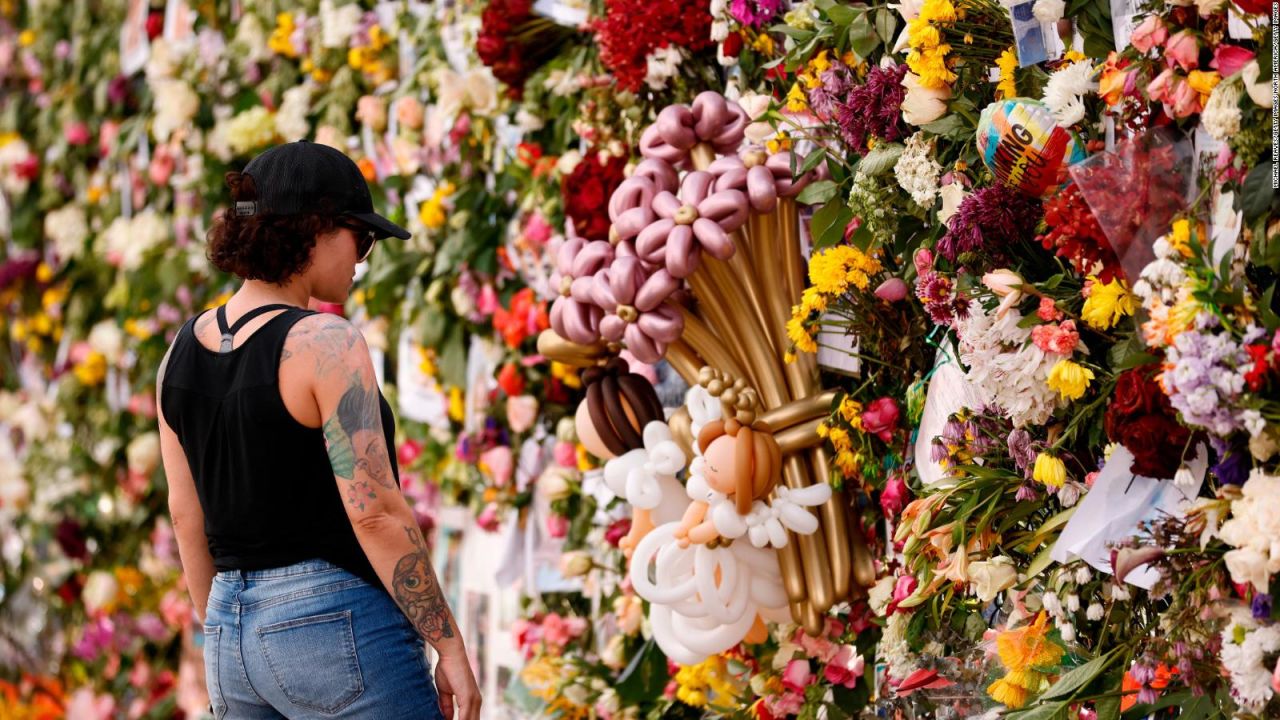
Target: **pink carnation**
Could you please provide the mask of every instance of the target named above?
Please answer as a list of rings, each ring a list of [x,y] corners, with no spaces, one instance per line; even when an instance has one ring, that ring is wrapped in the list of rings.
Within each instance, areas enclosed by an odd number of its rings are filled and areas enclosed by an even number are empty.
[[[1036,326],[1032,330],[1032,339],[1035,345],[1043,351],[1066,355],[1073,353],[1078,344],[1080,339],[1073,320],[1068,320],[1059,325],[1049,324]]]
[[[1063,315],[1061,311],[1057,310],[1055,303],[1051,298],[1045,297],[1040,298],[1040,304],[1037,310],[1037,317],[1046,322],[1055,322],[1061,319]]]

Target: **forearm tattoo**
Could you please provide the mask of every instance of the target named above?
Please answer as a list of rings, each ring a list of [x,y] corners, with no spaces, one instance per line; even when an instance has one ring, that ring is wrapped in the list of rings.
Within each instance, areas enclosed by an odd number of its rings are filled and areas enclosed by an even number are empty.
[[[430,562],[429,555],[420,531],[416,528],[404,527],[405,532],[414,546],[414,550],[400,559],[395,566],[392,585],[393,598],[422,637],[434,643],[455,636],[451,614]]]

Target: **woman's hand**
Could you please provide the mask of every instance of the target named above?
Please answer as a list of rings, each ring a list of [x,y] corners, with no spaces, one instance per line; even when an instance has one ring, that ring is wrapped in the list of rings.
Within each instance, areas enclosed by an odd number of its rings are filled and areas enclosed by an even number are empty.
[[[455,707],[457,708],[456,720],[478,720],[481,703],[480,691],[465,653],[442,656],[438,659],[435,672],[435,681],[442,713],[447,720],[453,720]]]

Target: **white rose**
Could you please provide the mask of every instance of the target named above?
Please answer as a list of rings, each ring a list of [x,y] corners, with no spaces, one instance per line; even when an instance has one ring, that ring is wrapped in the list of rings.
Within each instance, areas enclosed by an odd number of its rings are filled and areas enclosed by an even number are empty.
[[[99,570],[91,573],[86,581],[81,595],[81,599],[87,611],[91,614],[101,609],[115,598],[119,589],[117,581],[112,573],[105,571]]]
[[[1268,558],[1254,548],[1247,547],[1228,551],[1224,557],[1228,569],[1234,582],[1239,583],[1250,583],[1261,592],[1266,592],[1269,586],[1269,573],[1267,569]]]
[[[560,569],[563,576],[567,578],[579,577],[588,573],[592,569],[593,562],[589,554],[583,551],[568,552],[563,554],[560,561]]]
[[[144,476],[149,476],[159,466],[161,455],[159,437],[156,432],[148,432],[133,439],[129,444],[126,451],[128,467],[131,472]]]
[[[465,78],[466,100],[470,107],[479,114],[487,115],[496,108],[498,100],[496,82],[489,68],[485,67],[469,71]]]
[[[932,89],[921,86],[917,75],[908,71],[900,84],[908,90],[901,106],[904,120],[909,124],[918,126],[930,123],[942,117],[947,111],[947,102],[951,96],[950,88]]]
[[[542,473],[539,478],[537,484],[538,491],[542,496],[551,501],[562,499],[569,496],[572,491],[572,486],[564,469],[553,466]]]
[[[114,364],[118,363],[123,356],[124,348],[124,333],[113,321],[103,320],[94,325],[89,334],[88,341],[90,347],[105,356],[109,363]]]
[[[1010,558],[1003,556],[998,556],[989,561],[979,561],[970,564],[968,570],[970,582],[977,597],[983,602],[989,602],[994,599],[996,595],[1014,585],[1017,578],[1017,570]]]
[[[896,582],[896,578],[891,576],[887,576],[882,578],[872,587],[868,591],[868,604],[870,609],[877,615],[882,615],[891,600]]]

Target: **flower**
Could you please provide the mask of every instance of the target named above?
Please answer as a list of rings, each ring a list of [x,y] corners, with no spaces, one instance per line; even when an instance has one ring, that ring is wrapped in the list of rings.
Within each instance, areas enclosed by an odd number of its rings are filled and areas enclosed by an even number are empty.
[[[932,207],[938,192],[938,179],[943,167],[930,157],[933,148],[932,143],[926,140],[922,132],[917,132],[907,139],[904,149],[894,167],[895,177],[900,187],[908,192],[915,203],[926,209]]]
[[[1018,60],[1013,48],[1011,47],[1005,49],[997,59],[996,64],[999,70],[999,82],[997,86],[998,98],[1003,99],[1016,97],[1018,93],[1015,72],[1018,66]]]
[[[856,84],[847,78],[848,70],[843,67],[823,74],[824,90],[833,97],[836,124],[845,143],[858,152],[866,152],[869,138],[893,142],[904,136],[907,130],[904,120],[904,103],[908,90],[903,81],[908,69],[905,65],[893,65],[887,67],[877,66],[868,70],[864,84]],[[833,87],[832,78],[846,78],[841,87]]]
[[[1174,419],[1169,399],[1158,384],[1152,379],[1158,367],[1153,364],[1128,370],[1118,375],[1111,402],[1104,417],[1104,429],[1111,440],[1120,443],[1134,455],[1130,468],[1133,473],[1154,478],[1172,477],[1180,464],[1181,454],[1190,433]]]
[[[1012,559],[1006,556],[997,556],[989,560],[976,561],[969,564],[968,571],[970,585],[978,599],[984,603],[990,602],[1001,592],[1013,586],[1017,579],[1017,569]]]
[[[1194,32],[1190,30],[1182,30],[1169,38],[1165,46],[1165,59],[1170,68],[1176,65],[1186,72],[1198,68],[1199,46]]]
[[[1090,289],[1081,314],[1086,323],[1092,327],[1102,330],[1111,329],[1123,316],[1131,315],[1136,311],[1138,304],[1136,299],[1128,290],[1124,281],[1115,278],[1104,284],[1095,276],[1089,276]]]
[[[865,657],[859,654],[854,646],[846,645],[840,645],[836,654],[823,669],[823,676],[829,683],[853,689],[865,672]]]
[[[864,291],[869,285],[869,277],[883,270],[879,260],[873,255],[869,255],[852,246],[841,245],[823,250],[813,256],[810,261],[808,273],[810,282],[817,293],[824,295],[837,295],[846,291],[850,285]]]
[[[85,252],[85,242],[89,236],[87,217],[83,208],[76,204],[70,204],[44,215],[44,231],[46,236],[52,243],[57,256],[64,261],[74,260]]]
[[[947,111],[947,102],[951,99],[952,92],[950,86],[934,87],[926,86],[916,74],[908,72],[902,78],[901,85],[907,90],[901,102],[902,117],[906,123],[917,126],[926,125],[942,117]]]
[[[947,224],[968,194],[963,183],[956,181],[944,183],[939,192],[942,202],[942,206],[937,213],[938,221]]]
[[[891,277],[883,282],[875,289],[874,294],[880,299],[891,303],[900,301],[906,298],[908,291],[908,287],[905,281],[897,277]]]
[[[1216,70],[1222,78],[1230,78],[1243,70],[1256,56],[1256,52],[1240,46],[1222,43],[1214,46],[1213,58],[1209,64],[1210,68]]]
[[[227,143],[232,152],[242,155],[274,143],[278,137],[273,113],[263,106],[255,106],[238,114],[227,123],[225,130]]]
[[[1046,452],[1040,452],[1036,458],[1033,473],[1033,479],[1049,487],[1060,488],[1066,483],[1066,466],[1059,458]]]
[[[680,48],[675,46],[668,46],[655,49],[646,58],[646,72],[645,81],[649,89],[657,91],[665,89],[669,80],[678,74],[680,65],[684,58],[684,54]]]
[[[1244,484],[1240,497],[1231,502],[1231,515],[1219,530],[1219,537],[1234,548],[1226,553],[1225,559],[1233,580],[1238,583],[1250,583],[1260,592],[1268,592],[1270,576],[1280,571],[1280,476],[1264,474],[1260,469],[1254,469]]]
[[[584,551],[571,551],[563,554],[560,561],[560,569],[563,576],[567,578],[579,577],[588,573],[593,568],[593,562],[590,555]]]
[[[1062,359],[1057,362],[1050,371],[1047,379],[1050,387],[1059,393],[1062,398],[1067,401],[1074,401],[1083,396],[1089,384],[1094,378],[1094,373],[1089,369],[1067,359]]]
[[[1222,82],[1214,87],[1201,113],[1201,122],[1210,136],[1224,143],[1239,132],[1242,114],[1239,105],[1244,93],[1241,85],[1236,82]]]
[[[1063,127],[1069,127],[1083,120],[1085,115],[1083,96],[1098,89],[1098,84],[1092,80],[1095,70],[1094,66],[1086,59],[1068,65],[1052,74],[1046,84],[1043,97],[1045,103],[1053,114],[1057,124]]]
[[[1164,44],[1168,37],[1168,32],[1160,15],[1156,14],[1149,14],[1144,19],[1132,32],[1130,36],[1130,44],[1139,51],[1145,54],[1153,48]]]
[[[805,688],[815,680],[807,658],[791,660],[786,666],[782,677],[783,686],[789,691],[797,693],[803,693]]]
[[[1079,345],[1080,341],[1079,334],[1076,330],[1074,320],[1067,320],[1060,325],[1052,324],[1039,325],[1032,328],[1031,338],[1034,344],[1042,350],[1063,355],[1071,355]]]
[[[1022,240],[1032,237],[1041,217],[1041,202],[1002,184],[997,184],[976,190],[966,197],[948,223],[947,233],[939,240],[937,248],[944,257],[954,262],[963,254],[985,251],[997,257],[1003,256],[1006,250]]]
[[[578,236],[588,240],[607,240],[610,223],[608,212],[609,198],[623,181],[626,158],[593,152],[587,154],[586,158],[575,166],[570,174],[563,179],[561,188],[565,213],[572,222]]]
[[[863,429],[867,432],[875,435],[885,442],[889,442],[898,423],[900,412],[897,402],[892,397],[881,397],[870,403],[860,416]]]
[[[729,5],[729,12],[731,16],[743,25],[753,28],[758,29],[775,17],[785,4],[782,0],[732,0]]]
[[[188,125],[199,109],[200,101],[198,96],[189,84],[180,80],[166,78],[150,83],[155,111],[151,124],[152,135],[159,142],[166,142],[173,132]]]

